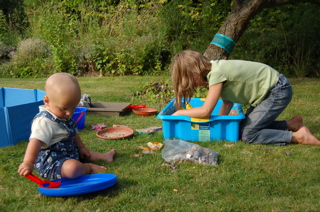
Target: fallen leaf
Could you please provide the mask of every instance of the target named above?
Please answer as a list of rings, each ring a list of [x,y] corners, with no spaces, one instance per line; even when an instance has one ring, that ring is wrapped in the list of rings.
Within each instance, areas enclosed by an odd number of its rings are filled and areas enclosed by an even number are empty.
[[[159,142],[155,142],[151,143],[153,142],[148,142],[147,144],[150,149],[153,150],[157,151],[161,149],[163,145],[163,144]]]
[[[143,150],[150,150],[148,151],[152,150],[148,147],[139,147]]]

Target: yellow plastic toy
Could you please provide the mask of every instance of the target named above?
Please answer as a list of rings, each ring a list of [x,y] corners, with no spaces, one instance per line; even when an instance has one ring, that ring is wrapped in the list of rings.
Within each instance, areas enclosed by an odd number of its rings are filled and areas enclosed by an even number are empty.
[[[186,110],[187,109],[192,109],[192,106],[190,104],[186,104]],[[180,110],[184,110],[185,108],[181,107],[180,106]]]

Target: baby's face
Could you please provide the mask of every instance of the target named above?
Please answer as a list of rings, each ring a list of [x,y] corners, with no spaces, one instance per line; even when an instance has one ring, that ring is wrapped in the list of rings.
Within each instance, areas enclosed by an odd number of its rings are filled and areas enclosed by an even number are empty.
[[[45,101],[46,107],[49,111],[55,115],[60,119],[69,119],[73,114],[79,102],[80,101],[76,98],[71,98],[61,97],[59,98],[53,98],[48,100],[50,101]]]

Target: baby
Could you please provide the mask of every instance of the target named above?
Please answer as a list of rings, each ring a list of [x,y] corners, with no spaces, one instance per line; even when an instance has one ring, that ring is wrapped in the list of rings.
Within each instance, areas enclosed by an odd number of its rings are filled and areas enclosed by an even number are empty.
[[[83,143],[78,134],[78,130],[75,123],[71,117],[81,98],[81,92],[79,84],[75,77],[67,73],[57,73],[52,75],[47,79],[45,87],[46,95],[44,99],[45,106],[40,106],[40,111],[35,117],[33,121],[29,143],[23,161],[19,167],[18,172],[22,177],[32,173],[34,166],[42,178],[50,179],[69,178],[76,178],[83,175],[101,171],[106,169],[106,167],[97,165],[92,163],[82,162],[81,161],[100,161],[112,162],[115,154],[117,150],[113,149],[106,153],[101,153],[95,152],[87,148]]]

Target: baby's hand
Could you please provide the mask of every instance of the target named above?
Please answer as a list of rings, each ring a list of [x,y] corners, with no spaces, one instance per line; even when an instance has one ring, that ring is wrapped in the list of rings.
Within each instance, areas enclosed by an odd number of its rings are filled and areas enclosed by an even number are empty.
[[[29,162],[23,162],[19,167],[18,172],[21,176],[25,176],[32,173],[34,166],[34,164]]]
[[[79,153],[80,151],[80,156],[82,159],[86,159],[90,158],[90,152],[88,148],[86,147],[82,147],[81,149],[80,147]]]

